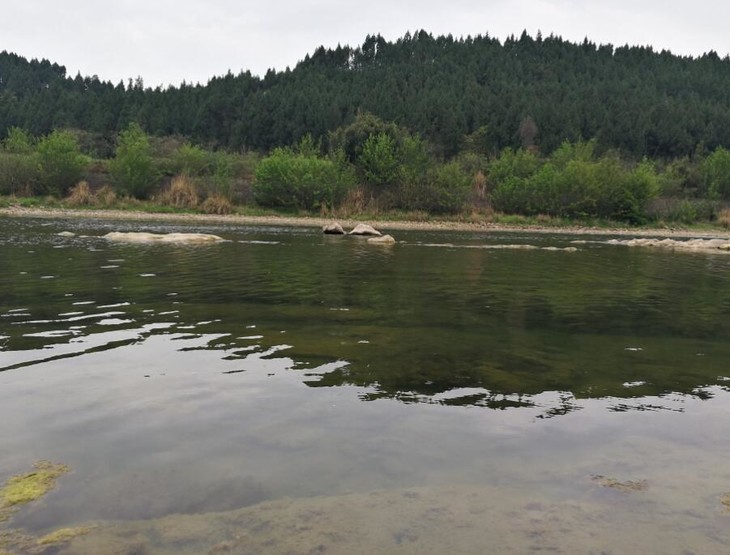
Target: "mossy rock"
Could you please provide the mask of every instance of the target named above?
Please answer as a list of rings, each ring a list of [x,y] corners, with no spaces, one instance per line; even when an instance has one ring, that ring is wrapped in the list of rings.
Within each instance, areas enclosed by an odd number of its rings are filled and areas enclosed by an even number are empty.
[[[722,495],[720,499],[722,505],[729,511],[730,511],[730,492]]]
[[[56,545],[68,542],[74,538],[87,534],[91,529],[88,527],[76,527],[72,528],[63,528],[55,531],[40,538],[37,543],[40,545]]]
[[[0,507],[5,508],[31,502],[41,497],[54,488],[58,477],[70,471],[68,466],[47,461],[40,461],[34,464],[35,471],[27,474],[11,477],[0,489]]]

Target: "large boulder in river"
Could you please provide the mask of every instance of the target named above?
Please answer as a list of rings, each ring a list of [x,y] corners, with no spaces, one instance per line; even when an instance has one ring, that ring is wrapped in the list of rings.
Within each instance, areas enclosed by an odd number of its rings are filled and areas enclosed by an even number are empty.
[[[372,237],[367,239],[367,243],[381,244],[386,245],[395,244],[396,242],[394,238],[391,235],[387,234],[385,235],[376,237]]]
[[[373,236],[381,236],[382,234],[371,226],[366,224],[358,224],[351,232],[350,230],[350,235]]]
[[[346,234],[343,228],[338,222],[333,222],[329,224],[322,227],[322,229],[324,234],[342,235]]]

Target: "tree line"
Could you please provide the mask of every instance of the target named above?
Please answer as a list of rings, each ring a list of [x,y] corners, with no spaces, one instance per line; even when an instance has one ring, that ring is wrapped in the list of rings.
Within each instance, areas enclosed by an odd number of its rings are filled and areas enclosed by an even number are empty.
[[[419,32],[391,42],[370,35],[360,47],[319,48],[293,68],[259,77],[246,73],[213,78],[206,84],[150,89],[140,79],[114,85],[94,77],[68,77],[63,66],[3,52],[0,61],[0,194],[46,194],[65,197],[78,181],[85,180],[97,188],[108,183],[114,195],[143,199],[167,195],[175,203],[195,205],[212,197],[230,203],[309,211],[356,211],[403,210],[429,213],[490,212],[577,218],[596,217],[638,222],[654,219],[690,221],[717,219],[730,197],[730,61],[711,52],[699,58],[681,57],[652,48],[570,43],[558,37],[511,37],[502,42],[487,35],[457,39]]]
[[[330,132],[353,122],[358,113],[366,112],[405,127],[428,141],[444,156],[451,157],[463,150],[465,138],[477,133],[481,150],[496,154],[504,149],[535,146],[548,154],[565,142],[596,140],[604,148],[614,148],[631,157],[673,158],[690,155],[700,146],[713,151],[718,146],[730,147],[730,60],[710,52],[698,58],[678,56],[648,47],[598,45],[588,41],[576,44],[551,35],[531,37],[527,33],[501,41],[486,35],[456,39],[450,36],[434,36],[422,31],[391,41],[371,35],[358,47],[319,48],[291,69],[267,72],[262,78],[246,72],[211,78],[207,84],[149,88],[139,79],[114,84],[92,77],[68,76],[64,67],[46,60],[28,60],[9,52],[0,52],[0,137],[11,127],[19,127],[39,136],[58,128],[77,128],[106,135],[108,144],[98,144],[99,156],[110,156],[110,139],[134,120],[152,135],[182,135],[212,148],[245,149],[267,152],[276,147],[296,144],[306,133],[323,140]]]

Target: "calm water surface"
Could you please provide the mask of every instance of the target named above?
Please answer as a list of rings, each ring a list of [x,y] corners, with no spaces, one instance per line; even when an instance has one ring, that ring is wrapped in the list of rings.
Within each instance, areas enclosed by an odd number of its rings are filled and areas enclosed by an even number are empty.
[[[496,552],[540,550],[571,552],[730,553],[730,514],[720,499],[730,488],[730,255],[674,252],[606,245],[601,238],[499,233],[396,232],[397,246],[374,246],[359,238],[322,236],[318,229],[0,218],[0,482],[43,459],[66,463],[73,469],[43,501],[22,509],[8,525],[34,534],[101,519],[107,527],[93,551],[134,534],[144,552],[194,552],[306,552],[317,533],[317,552],[354,552],[350,540],[365,552],[490,552],[483,546],[509,538]],[[111,230],[216,233],[229,241],[206,246],[110,244],[100,236]],[[273,520],[242,538],[220,528],[220,514],[239,515],[240,527],[265,510],[281,516],[283,499],[291,511],[320,511],[320,528]],[[172,540],[152,528],[173,518],[198,519],[178,526],[197,533]],[[277,544],[268,534],[297,536],[295,547]],[[376,538],[371,531],[386,529],[399,519],[410,523]],[[605,485],[629,481],[643,484],[638,492]],[[344,529],[342,514],[358,515],[358,524]],[[468,491],[476,505],[458,516]],[[421,503],[409,518],[403,500]],[[433,512],[437,498],[451,517]],[[327,526],[341,530],[338,537],[322,535]],[[67,552],[85,552],[81,543]]]

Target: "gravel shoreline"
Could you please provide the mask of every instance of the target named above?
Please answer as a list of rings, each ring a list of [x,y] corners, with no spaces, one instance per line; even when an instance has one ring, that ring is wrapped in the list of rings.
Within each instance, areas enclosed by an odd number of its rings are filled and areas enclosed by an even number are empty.
[[[13,206],[0,209],[0,216],[38,218],[102,219],[136,221],[167,221],[197,223],[222,223],[246,225],[269,225],[303,227],[320,227],[333,221],[333,218],[311,217],[262,216],[153,213],[136,211],[52,208],[31,208]],[[521,232],[555,234],[588,235],[614,235],[640,237],[653,237],[720,238],[730,238],[730,231],[716,230],[701,231],[676,229],[604,228],[582,226],[566,227],[538,226],[523,226],[488,223],[457,222],[436,220],[428,221],[396,221],[378,220],[370,223],[379,229],[388,230],[456,231],[479,232]],[[344,228],[350,228],[362,222],[353,220],[337,220]]]

